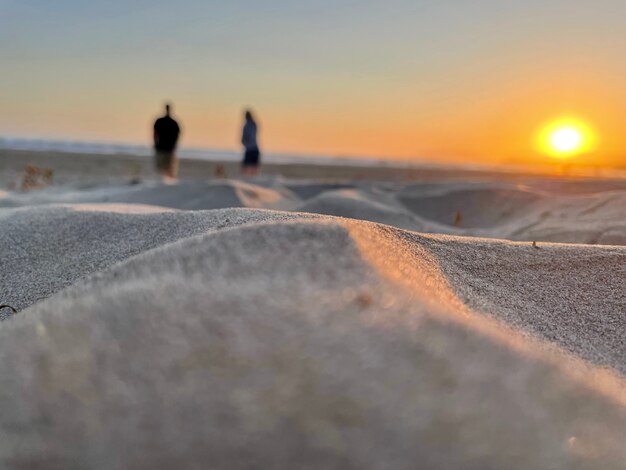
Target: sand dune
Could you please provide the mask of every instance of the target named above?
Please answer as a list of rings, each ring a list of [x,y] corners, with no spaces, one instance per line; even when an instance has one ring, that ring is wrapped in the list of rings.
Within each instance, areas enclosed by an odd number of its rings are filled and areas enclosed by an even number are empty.
[[[562,309],[560,299],[548,295],[536,306],[526,293],[540,290],[546,281],[574,290],[574,283],[554,271],[536,276],[537,259],[558,258],[560,270],[575,267],[585,258],[584,269],[610,268],[626,254],[624,249],[545,246],[540,254],[526,245],[485,241],[419,235],[357,221],[242,210],[131,215],[109,213],[105,226],[117,226],[106,234],[111,244],[132,240],[139,226],[166,233],[174,227],[168,217],[178,217],[190,236],[178,235],[179,241],[143,252],[43,301],[2,324],[0,356],[3,437],[0,454],[14,465],[105,468],[171,467],[200,468],[210,459],[212,468],[320,466],[327,468],[409,468],[420,462],[423,468],[620,468],[626,458],[622,443],[626,436],[626,396],[620,379],[494,322],[488,314],[546,336],[534,322],[536,311]],[[48,232],[50,256],[62,260],[76,244],[67,233],[89,233],[94,219],[108,214],[53,208],[35,210],[33,218],[45,225],[67,225],[66,233]],[[607,353],[603,334],[594,335],[562,334],[562,345],[598,363],[621,367],[624,352]],[[487,292],[463,292],[463,286],[479,286],[486,253],[515,265],[497,269],[504,285]],[[606,308],[624,309],[625,299],[598,278],[594,298]],[[550,317],[558,331],[582,332],[566,315]],[[599,306],[581,303],[581,313],[591,315]],[[75,272],[84,262],[64,267],[64,272]],[[497,297],[507,288],[510,306]]]
[[[624,191],[557,190],[536,184],[468,183],[324,183],[267,179],[254,184],[232,181],[164,186],[153,183],[85,189],[52,188],[34,193],[2,193],[0,215],[1,301],[20,310],[0,323],[0,430],[0,462],[6,468],[276,468],[623,469],[626,461],[626,284],[626,247],[548,243],[541,240],[625,244]]]
[[[111,266],[118,262],[147,250],[185,238],[207,232],[226,225],[233,226],[246,223],[253,223],[264,218],[263,212],[246,213],[226,210],[217,214],[201,211],[176,212],[155,208],[156,212],[146,213],[145,206],[131,205],[81,205],[73,205],[0,210],[0,257],[5,268],[5,275],[0,278],[0,288],[3,303],[11,305],[20,310],[31,305],[68,286],[87,275]],[[10,311],[1,312],[6,316]]]
[[[615,190],[615,182],[607,183],[606,191],[601,191],[600,183],[582,183],[578,191],[573,185],[549,185],[545,182],[525,185],[498,183],[434,183],[416,184],[384,183],[346,183],[292,182],[269,178],[254,184],[228,180],[213,183],[189,182],[170,186],[152,183],[68,191],[56,188],[30,193],[4,193],[0,199],[0,207],[20,207],[56,203],[115,203],[138,204],[185,210],[202,210],[241,207],[310,212],[377,222],[413,231],[527,241],[612,245],[626,245],[626,190]]]
[[[545,196],[534,191],[524,188],[501,186],[495,184],[481,185],[430,185],[425,188],[418,186],[409,187],[399,192],[397,199],[412,212],[424,218],[448,225],[454,225],[457,210],[462,216],[461,225],[466,228],[486,228],[506,224],[523,216],[540,200]]]
[[[381,223],[409,230],[424,232],[436,232],[445,233],[451,230],[437,223],[423,219],[411,213],[396,203],[393,199],[380,194],[373,195],[357,189],[345,189],[334,191],[327,191],[305,202],[296,208],[296,211],[338,216]]]
[[[298,206],[298,210],[372,221],[421,232],[442,233],[523,241],[544,241],[585,244],[626,245],[626,191],[609,191],[581,194],[555,194],[527,186],[514,186],[495,183],[467,184],[451,183],[431,184],[405,186],[383,193],[365,192],[361,189],[346,189],[330,192],[324,192]]]
[[[293,208],[297,199],[287,188],[273,189],[234,180],[210,183],[190,182],[174,185],[165,185],[154,182],[135,185],[109,186],[69,191],[64,188],[51,188],[46,190],[22,193],[5,193],[0,200],[0,207],[15,207],[57,203],[113,203],[144,204],[186,210],[202,210],[239,207],[258,208],[267,208],[285,210]]]
[[[573,243],[616,245],[626,245],[626,192],[607,192],[575,197],[545,198],[536,212],[535,219],[526,226],[510,233],[511,238],[518,239],[532,239]]]

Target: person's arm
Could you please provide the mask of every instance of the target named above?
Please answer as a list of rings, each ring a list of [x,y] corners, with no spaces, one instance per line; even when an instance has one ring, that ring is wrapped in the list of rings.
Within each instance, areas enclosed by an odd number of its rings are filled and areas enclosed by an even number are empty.
[[[241,142],[244,147],[247,147],[248,137],[248,125],[246,124],[243,129],[242,134]]]
[[[153,138],[155,149],[158,145],[159,141],[159,135],[158,133],[156,123],[153,128]]]

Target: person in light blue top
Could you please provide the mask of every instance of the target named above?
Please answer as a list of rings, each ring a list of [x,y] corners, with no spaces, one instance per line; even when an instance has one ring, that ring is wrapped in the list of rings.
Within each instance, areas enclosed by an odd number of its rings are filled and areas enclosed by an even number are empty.
[[[241,141],[245,149],[244,157],[242,163],[242,174],[245,176],[255,176],[258,174],[261,154],[259,148],[257,136],[258,136],[258,126],[250,110],[245,110],[245,123],[243,129]]]

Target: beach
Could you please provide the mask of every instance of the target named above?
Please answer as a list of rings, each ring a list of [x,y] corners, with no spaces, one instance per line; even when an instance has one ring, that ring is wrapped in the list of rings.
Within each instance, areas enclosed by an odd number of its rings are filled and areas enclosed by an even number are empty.
[[[181,160],[179,182],[165,185],[154,175],[151,158],[137,155],[101,155],[0,149],[0,251],[4,269],[0,282],[0,302],[18,310],[1,309],[0,336],[0,461],[8,468],[248,468],[626,469],[626,180],[435,166],[329,165],[293,162],[268,164],[259,178],[240,180],[237,160]],[[52,172],[36,172],[25,188],[25,165]]]

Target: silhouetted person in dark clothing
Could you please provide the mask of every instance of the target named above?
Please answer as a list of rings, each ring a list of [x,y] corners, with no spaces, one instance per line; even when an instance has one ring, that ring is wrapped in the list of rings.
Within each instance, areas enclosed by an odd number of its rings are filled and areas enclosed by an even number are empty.
[[[178,168],[178,162],[175,152],[180,133],[180,128],[178,124],[170,115],[171,108],[168,103],[165,107],[166,115],[156,120],[154,127],[155,162],[157,170],[161,175],[173,178],[177,178]]]
[[[245,123],[243,129],[241,142],[245,148],[244,158],[242,164],[242,174],[245,176],[253,176],[257,175],[261,157],[257,139],[258,127],[250,110],[245,111]]]

